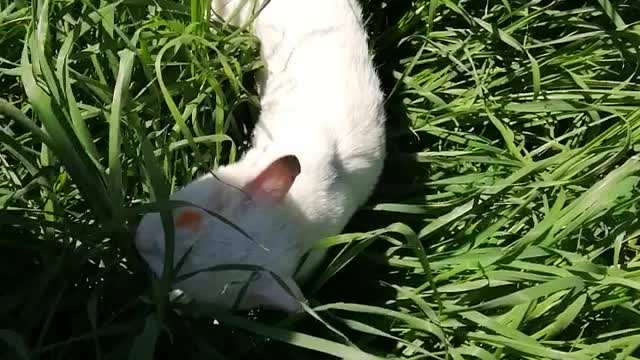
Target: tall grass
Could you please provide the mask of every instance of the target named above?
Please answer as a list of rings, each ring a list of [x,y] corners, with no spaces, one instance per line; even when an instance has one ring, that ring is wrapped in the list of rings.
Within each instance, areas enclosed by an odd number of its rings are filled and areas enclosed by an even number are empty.
[[[144,203],[163,202],[170,192],[211,168],[233,161],[242,153],[258,109],[252,75],[261,65],[255,39],[242,30],[208,22],[208,2],[67,0],[31,2],[0,0],[0,244],[0,353],[5,358],[52,358],[140,359],[181,357],[197,359],[279,358],[421,358],[640,359],[639,185],[640,161],[636,153],[640,139],[640,5],[631,0],[547,1],[493,0],[369,1],[364,4],[373,51],[388,95],[390,152],[386,171],[369,205],[355,216],[345,234],[324,240],[317,246],[332,247],[332,258],[305,291],[312,300],[313,314],[285,319],[281,315],[257,310],[249,314],[208,314],[167,296],[168,278],[152,281],[131,242]]]

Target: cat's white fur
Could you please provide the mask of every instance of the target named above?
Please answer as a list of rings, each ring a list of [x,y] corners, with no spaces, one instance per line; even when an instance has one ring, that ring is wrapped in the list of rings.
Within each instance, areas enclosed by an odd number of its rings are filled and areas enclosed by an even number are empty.
[[[271,276],[264,274],[252,279],[239,308],[249,308],[262,305],[289,311],[299,310],[299,301],[304,299],[297,283],[304,282],[321,262],[325,251],[313,250],[300,271],[294,274],[301,259],[319,239],[340,233],[357,208],[365,202],[375,185],[382,169],[385,151],[383,98],[379,81],[370,58],[359,4],[354,0],[271,0],[257,17],[252,28],[261,45],[261,55],[266,63],[266,70],[259,79],[261,114],[253,134],[253,147],[236,163],[216,169],[215,174],[220,181],[207,174],[173,194],[172,199],[188,201],[222,215],[246,231],[255,242],[249,240],[229,226],[206,213],[198,227],[185,229],[176,226],[175,259],[179,259],[193,246],[181,273],[222,264],[254,264],[269,269],[283,279],[295,296],[291,297]],[[196,300],[225,307],[231,307],[250,275],[246,272],[245,271],[202,272],[176,285]],[[162,273],[164,238],[159,214],[148,214],[141,220],[136,239],[137,248],[156,274]],[[214,0],[211,9],[225,21],[237,25],[246,24],[255,6],[253,0]],[[293,154],[299,165],[289,157],[286,161],[277,160]],[[286,196],[278,198],[278,191],[284,191]]]

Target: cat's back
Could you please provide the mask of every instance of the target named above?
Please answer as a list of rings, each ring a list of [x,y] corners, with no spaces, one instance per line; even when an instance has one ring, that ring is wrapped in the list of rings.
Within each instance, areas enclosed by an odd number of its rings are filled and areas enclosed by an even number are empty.
[[[261,56],[266,65],[259,82],[261,105],[260,119],[254,130],[254,147],[245,157],[245,161],[237,166],[248,172],[255,171],[279,156],[293,154],[299,158],[302,170],[291,190],[292,198],[296,199],[305,214],[319,224],[336,223],[335,228],[329,227],[327,231],[333,233],[341,228],[354,211],[364,202],[371,192],[381,171],[385,152],[383,96],[370,54],[361,8],[356,0],[270,0],[256,18],[252,30],[260,42]]]
[[[344,161],[345,170],[370,166],[357,159],[366,158],[370,162],[379,162],[384,155],[384,123],[383,96],[368,48],[368,41],[359,4],[352,0],[271,0],[255,22],[255,32],[260,41],[262,55],[266,63],[267,71],[261,91],[261,127],[256,128],[256,136],[269,139],[285,138],[300,151],[317,152],[320,146],[335,148],[337,158]]]
[[[253,32],[260,41],[261,55],[267,66],[259,82],[261,101],[261,123],[269,128],[271,139],[281,133],[296,133],[298,138],[317,136],[317,130],[333,132],[337,135],[348,134],[352,137],[362,135],[366,132],[376,139],[377,129],[383,126],[384,118],[382,107],[383,98],[379,81],[371,60],[361,7],[357,0],[214,0],[212,9],[236,25],[247,23],[256,9],[261,9],[253,25]],[[229,18],[235,12],[238,16]],[[258,131],[257,136],[263,135]]]

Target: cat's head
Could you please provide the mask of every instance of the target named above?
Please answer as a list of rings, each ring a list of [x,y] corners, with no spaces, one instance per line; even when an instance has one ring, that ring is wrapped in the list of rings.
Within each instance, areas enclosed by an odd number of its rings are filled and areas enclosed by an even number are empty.
[[[179,275],[188,274],[218,265],[239,264],[252,264],[266,267],[276,272],[288,272],[296,266],[302,251],[297,240],[297,227],[288,216],[288,209],[283,205],[290,189],[301,169],[297,157],[289,155],[277,159],[260,172],[255,176],[241,174],[247,169],[230,166],[219,172],[220,178],[209,174],[191,183],[172,195],[171,199],[196,205],[173,208],[174,240],[174,267],[185,256]],[[251,273],[242,271],[200,272],[177,286],[197,300],[228,306]],[[139,252],[157,276],[162,275],[165,253],[165,234],[159,213],[149,213],[143,217],[136,234],[135,244]],[[243,230],[246,235],[228,223],[232,223]],[[209,212],[220,215],[223,219],[213,216]]]

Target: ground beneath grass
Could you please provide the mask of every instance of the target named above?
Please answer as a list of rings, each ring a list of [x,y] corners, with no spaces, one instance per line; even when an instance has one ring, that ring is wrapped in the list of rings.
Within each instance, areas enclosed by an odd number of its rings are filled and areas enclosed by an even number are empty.
[[[198,309],[167,299],[147,274],[131,243],[141,204],[168,197],[169,192],[219,164],[235,161],[244,149],[258,110],[253,77],[260,65],[256,41],[245,31],[207,23],[207,1],[0,0],[0,359],[164,359],[322,359],[334,357],[353,359],[640,359],[640,188],[640,77],[640,3],[634,0],[485,0],[371,0],[364,3],[372,47],[388,100],[389,154],[385,173],[371,202],[354,217],[345,234],[322,242],[333,249],[325,270],[306,289],[316,314],[290,319],[261,310],[248,314],[217,314],[218,324]]]

